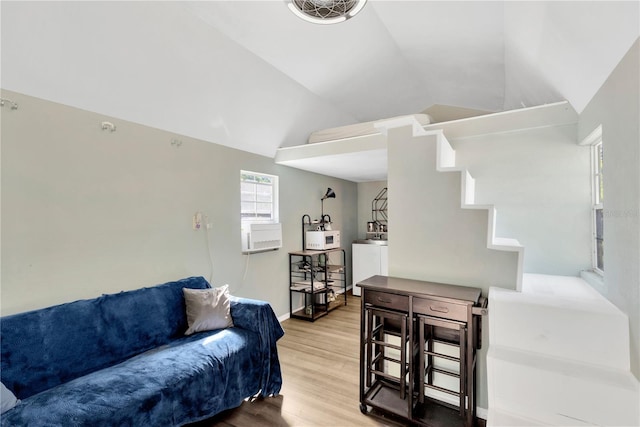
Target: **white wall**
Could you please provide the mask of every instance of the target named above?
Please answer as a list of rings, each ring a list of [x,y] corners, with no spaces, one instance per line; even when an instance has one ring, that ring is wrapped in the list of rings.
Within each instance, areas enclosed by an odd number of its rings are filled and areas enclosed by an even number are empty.
[[[577,145],[576,125],[566,125],[473,137],[450,141],[456,152],[456,165],[466,167],[475,179],[476,196],[475,201],[479,204],[495,204],[497,212],[496,236],[515,238],[525,247],[524,272],[532,273],[577,276],[581,270],[591,268],[591,202],[590,151],[588,147]]]
[[[329,213],[347,242],[354,240],[357,230],[357,184],[273,164],[272,159],[3,90],[2,95],[19,103],[19,110],[2,109],[2,194],[1,311],[3,315],[112,292],[149,286],[192,275],[213,276],[212,285],[229,284],[232,294],[269,301],[279,316],[289,311],[287,252],[301,248],[300,221],[303,213],[319,216],[321,198],[328,187],[335,189],[338,198],[325,202],[325,212]],[[281,250],[249,255],[240,254],[239,172],[242,168],[280,176],[280,218],[283,225],[284,246]],[[210,236],[212,267],[208,253],[206,232],[192,230],[192,217],[197,210],[207,215],[213,223]],[[101,131],[101,123],[106,119],[117,125],[117,132]],[[178,148],[170,144],[175,137],[183,142]]]
[[[581,114],[579,126],[579,138],[584,138],[601,123],[602,129],[604,157],[603,178],[605,195],[604,200],[604,289],[598,289],[606,297],[630,317],[631,363],[634,374],[640,379],[640,168],[640,81],[640,42],[637,40]]]
[[[307,140],[309,131],[353,123],[355,118],[335,104],[319,97],[244,46],[236,42],[193,13],[200,6],[178,1],[106,1],[74,2],[60,1],[40,2],[2,1],[2,88],[105,114],[234,148],[242,145],[245,150],[272,157],[279,146],[299,144]],[[297,24],[298,18],[277,4],[283,18]]]

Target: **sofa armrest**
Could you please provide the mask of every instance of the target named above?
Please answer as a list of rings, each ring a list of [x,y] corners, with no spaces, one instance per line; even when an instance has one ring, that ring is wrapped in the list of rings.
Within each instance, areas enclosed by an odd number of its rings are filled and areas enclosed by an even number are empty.
[[[282,379],[280,365],[277,350],[276,341],[284,335],[284,331],[281,326],[270,304],[265,301],[236,297],[231,297],[231,315],[233,320],[234,326],[256,332],[260,340],[260,348],[262,355],[261,389],[260,394],[264,396],[278,395],[282,384]]]

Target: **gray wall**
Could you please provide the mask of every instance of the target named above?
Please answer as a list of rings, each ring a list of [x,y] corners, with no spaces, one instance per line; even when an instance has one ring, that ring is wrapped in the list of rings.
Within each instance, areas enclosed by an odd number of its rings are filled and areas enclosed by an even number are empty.
[[[347,243],[357,236],[357,185],[353,183],[273,164],[272,159],[3,90],[2,95],[19,103],[19,110],[2,109],[2,193],[1,311],[3,315],[108,293],[148,286],[192,275],[211,277],[213,286],[229,283],[232,294],[270,301],[279,317],[289,311],[287,252],[301,249],[300,221],[303,214],[319,217],[321,198],[329,186],[335,190],[338,198],[325,201],[325,208]],[[283,225],[284,248],[276,251],[246,255],[241,254],[240,227],[239,172],[241,168],[280,176],[280,219]],[[199,210],[214,224],[209,233],[192,230],[192,217]],[[116,124],[117,132],[101,131],[101,122],[107,120]],[[171,145],[172,139],[182,140],[181,147]],[[350,245],[345,245],[350,260]],[[207,237],[212,251],[209,257]]]
[[[580,116],[579,135],[581,139],[585,137],[601,124],[602,130],[604,157],[603,177],[604,187],[604,261],[605,265],[604,280],[604,289],[598,289],[605,296],[629,316],[630,323],[632,372],[640,379],[640,183],[640,81],[640,42],[637,40],[584,110]]]
[[[436,167],[436,136],[412,137],[409,127],[389,130],[388,154],[389,158],[388,182],[389,196],[389,275],[414,279],[477,287],[483,289],[483,295],[488,296],[489,287],[494,286],[516,289],[517,254],[513,252],[504,252],[487,249],[487,232],[488,212],[481,210],[466,210],[460,208],[461,173],[457,172],[437,172]],[[488,346],[488,319],[484,318],[483,330],[483,347],[478,354],[478,407],[487,408],[486,354]]]
[[[515,238],[525,247],[524,272],[529,273],[576,276],[582,270],[591,268],[591,202],[590,149],[577,144],[575,124],[480,136],[450,141],[456,152],[456,165],[467,168],[476,181],[475,201],[479,204],[494,204],[497,210],[496,236]]]
[[[390,275],[455,284],[480,287],[488,293],[489,285],[515,289],[516,281],[517,255],[513,253],[487,249],[487,232],[488,214],[486,210],[469,210],[460,208],[461,173],[457,172],[438,172],[435,167],[436,137],[432,135],[413,138],[410,134],[410,128],[400,128],[389,131],[389,168],[388,177],[389,199],[389,265]]]

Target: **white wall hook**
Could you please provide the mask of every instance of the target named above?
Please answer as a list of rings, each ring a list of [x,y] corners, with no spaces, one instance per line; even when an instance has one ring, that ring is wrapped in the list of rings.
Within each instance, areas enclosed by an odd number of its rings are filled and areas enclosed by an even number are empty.
[[[103,121],[101,124],[102,131],[103,130],[110,130],[111,132],[115,132],[116,128],[116,126],[112,123],[107,121]]]
[[[9,103],[11,106],[11,110],[17,110],[18,108],[18,104],[15,102],[9,99],[5,98],[0,98],[0,107],[2,107],[6,104],[4,103]]]

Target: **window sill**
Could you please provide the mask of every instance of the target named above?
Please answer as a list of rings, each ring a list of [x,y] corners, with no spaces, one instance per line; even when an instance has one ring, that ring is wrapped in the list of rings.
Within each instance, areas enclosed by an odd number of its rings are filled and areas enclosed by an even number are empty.
[[[606,290],[603,274],[595,270],[591,269],[592,270],[584,270],[580,272],[580,277],[584,280],[595,289],[602,294],[604,294]]]

